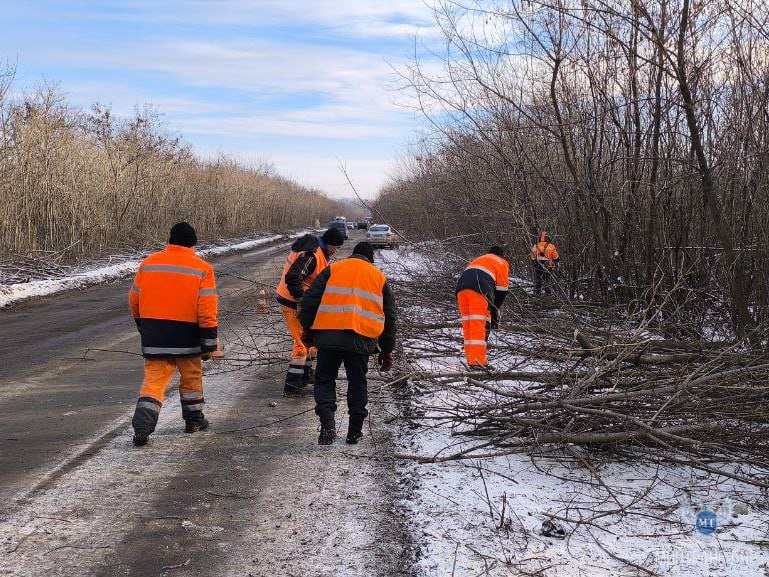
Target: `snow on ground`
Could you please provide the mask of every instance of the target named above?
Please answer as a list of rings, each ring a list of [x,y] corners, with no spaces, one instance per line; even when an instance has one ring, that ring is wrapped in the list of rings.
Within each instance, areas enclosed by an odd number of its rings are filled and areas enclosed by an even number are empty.
[[[84,265],[81,269],[70,276],[52,279],[37,279],[22,283],[8,284],[0,284],[0,308],[30,298],[48,295],[64,291],[123,278],[133,273],[137,270],[142,259],[128,259],[114,264],[102,265]],[[270,235],[246,239],[237,239],[215,246],[196,251],[200,257],[208,257],[220,255],[231,252],[249,250],[282,238],[284,235]],[[292,234],[292,238],[308,231]]]
[[[425,576],[477,575],[488,569],[488,575],[542,574],[551,577],[611,577],[644,574],[618,558],[670,577],[691,577],[764,575],[769,556],[758,543],[767,541],[767,498],[757,490],[728,482],[716,483],[713,479],[682,467],[670,467],[661,471],[639,463],[606,463],[600,472],[601,482],[611,488],[611,496],[586,469],[543,458],[531,459],[521,454],[496,458],[435,464],[404,465],[402,475],[415,489],[405,504],[412,514],[413,526],[423,545],[418,574]],[[449,445],[454,452],[460,449],[447,426],[417,432],[404,439],[404,452],[428,456],[442,454]],[[700,534],[695,528],[696,514],[706,508],[716,513],[720,529],[713,535]],[[566,539],[541,536],[543,521],[553,517],[566,530]],[[584,520],[581,524],[559,520],[564,518]]]
[[[423,577],[536,575],[551,577],[612,577],[644,575],[663,575],[673,577],[728,577],[769,575],[769,553],[764,549],[769,531],[769,497],[758,489],[681,466],[657,466],[636,460],[620,460],[609,453],[586,454],[577,452],[568,459],[517,454],[481,459],[425,464],[403,461],[401,483],[409,495],[404,504],[412,517],[412,538],[421,545],[417,574]],[[447,388],[427,389],[417,381],[408,411],[418,417],[419,428],[402,429],[400,453],[428,457],[461,451],[464,441],[443,410],[455,404],[472,402],[465,393]],[[403,281],[436,265],[413,251],[382,251],[383,270],[390,276]],[[443,328],[436,332],[453,336],[456,349],[413,363],[419,370],[456,371],[462,364],[459,323],[455,328]],[[715,512],[718,529],[711,535],[696,529],[698,515]],[[543,523],[551,518],[565,530],[564,538],[543,536]],[[436,342],[426,334],[424,339],[405,341],[404,350],[419,358],[418,348]],[[526,387],[528,383],[508,382],[496,386]],[[581,456],[590,456],[591,469],[578,460]],[[430,311],[406,311],[410,318]],[[493,334],[489,362],[494,365]],[[517,366],[517,370],[532,370],[532,366]],[[520,335],[503,335],[499,338],[516,338]]]

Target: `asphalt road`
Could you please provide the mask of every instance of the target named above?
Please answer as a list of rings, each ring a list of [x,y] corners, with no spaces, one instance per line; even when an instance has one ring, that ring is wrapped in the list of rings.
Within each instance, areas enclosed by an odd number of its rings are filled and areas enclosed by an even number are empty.
[[[255,312],[259,289],[273,286],[286,252],[287,242],[273,247],[218,258],[213,262],[217,273],[221,305],[221,339],[226,345],[227,361],[206,364],[206,413],[212,422],[212,431],[186,436],[173,390],[164,406],[157,432],[145,449],[131,446],[130,418],[142,375],[139,339],[127,309],[128,280],[26,302],[0,312],[0,545],[0,574],[15,575],[175,575],[409,575],[413,553],[398,506],[397,472],[389,461],[370,457],[372,446],[366,442],[352,449],[338,444],[325,451],[319,448],[312,399],[281,399],[286,343],[281,337],[283,320],[272,302],[269,315]],[[369,436],[377,451],[388,445],[390,432],[379,428]],[[341,252],[349,252],[357,234]]]
[[[13,496],[45,479],[53,464],[115,428],[114,422],[123,418],[127,407],[134,403],[143,372],[139,338],[128,310],[127,297],[131,279],[100,285],[27,301],[0,312],[0,423],[0,503],[13,502]],[[227,273],[250,279],[271,273],[285,251],[285,242],[271,248],[226,256],[214,261],[220,292],[224,295],[223,310],[242,309],[244,303],[255,298],[251,284]]]

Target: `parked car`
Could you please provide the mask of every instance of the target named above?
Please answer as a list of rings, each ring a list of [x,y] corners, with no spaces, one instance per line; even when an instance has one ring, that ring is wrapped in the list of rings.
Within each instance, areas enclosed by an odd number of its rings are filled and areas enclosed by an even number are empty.
[[[354,230],[355,228],[355,224],[351,222],[347,222],[346,225],[348,230]]]
[[[397,234],[389,225],[383,224],[375,224],[369,227],[366,237],[366,239],[373,247],[380,247],[397,248],[399,243],[399,238]]]
[[[348,240],[347,226],[345,221],[339,221],[335,220],[329,223],[329,228],[335,228],[339,230],[345,240]]]
[[[366,220],[359,220],[357,223],[357,229],[366,230],[370,227],[370,222]]]

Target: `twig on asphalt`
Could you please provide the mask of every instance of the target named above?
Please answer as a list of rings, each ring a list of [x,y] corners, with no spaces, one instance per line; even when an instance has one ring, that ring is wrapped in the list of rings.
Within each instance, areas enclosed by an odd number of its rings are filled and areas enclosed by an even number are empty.
[[[290,420],[310,412],[314,412],[314,407],[294,414],[287,417],[272,421],[268,423],[261,424],[243,428],[220,431],[215,432],[215,434],[227,434],[251,430],[261,428],[269,427],[276,424]]]
[[[170,570],[182,568],[186,566],[191,562],[191,558],[188,558],[187,560],[182,563],[174,565],[163,566],[161,569],[161,572],[169,571]]]
[[[97,546],[91,546],[69,545],[60,545],[62,546],[55,547],[45,552],[44,555],[45,556],[55,551],[68,548],[83,550],[92,550],[107,549],[111,549],[112,547],[111,545]]]
[[[238,499],[243,499],[245,500],[258,498],[260,494],[250,495],[242,495],[235,493],[220,493],[208,490],[205,490],[207,494],[217,497],[225,498]]]

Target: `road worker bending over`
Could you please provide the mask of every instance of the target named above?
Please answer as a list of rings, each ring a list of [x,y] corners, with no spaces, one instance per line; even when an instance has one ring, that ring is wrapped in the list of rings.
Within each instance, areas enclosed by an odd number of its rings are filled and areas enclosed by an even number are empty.
[[[500,310],[509,289],[509,263],[504,257],[503,249],[498,246],[492,246],[487,253],[470,262],[459,278],[456,289],[456,297],[461,316],[464,339],[464,348],[467,364],[472,368],[488,368],[487,347],[488,329],[495,329],[498,324]]]
[[[146,445],[150,435],[155,429],[167,387],[176,370],[180,372],[179,392],[186,432],[191,433],[206,429],[209,424],[203,413],[204,404],[201,357],[206,360],[217,347],[217,314],[218,304],[214,271],[210,264],[196,256],[193,248],[197,241],[195,229],[185,221],[172,226],[169,243],[165,249],[150,255],[141,263],[129,293],[130,308],[141,336],[142,353],[145,359],[145,374],[132,422],[134,430],[133,442],[137,446]]]
[[[553,274],[558,265],[559,259],[557,248],[552,242],[546,231],[540,232],[540,240],[532,245],[530,255],[534,270],[535,280],[534,295],[539,296],[544,285],[545,294],[551,294],[551,285],[554,280]]]
[[[344,364],[348,382],[347,399],[349,414],[349,425],[346,440],[347,444],[356,444],[362,437],[363,424],[367,414],[367,373],[369,356],[379,349],[378,364],[384,373],[392,368],[392,352],[395,346],[396,316],[394,299],[385,275],[375,267],[373,246],[366,242],[356,244],[351,257],[330,265],[327,269],[321,272],[302,298],[299,314],[306,342],[312,340],[318,350],[314,392],[316,404],[315,410],[321,423],[318,445],[331,445],[335,438],[336,380],[340,366]]]
[[[306,347],[302,342],[302,328],[297,316],[298,302],[320,272],[327,268],[330,258],[345,241],[341,233],[337,228],[330,228],[319,238],[309,234],[302,236],[293,243],[282,272],[276,298],[281,306],[289,332],[293,339],[293,345],[284,385],[284,396],[291,397],[302,396],[311,390],[307,387],[313,381],[312,361],[311,357],[315,351]]]

